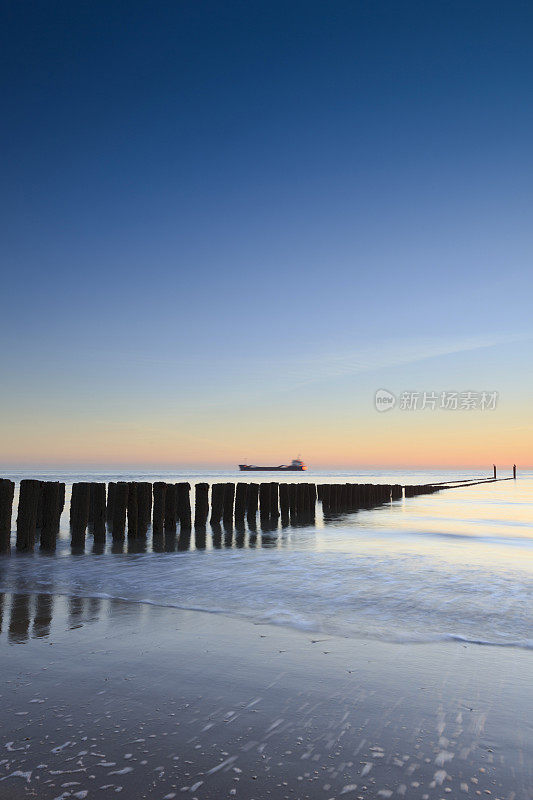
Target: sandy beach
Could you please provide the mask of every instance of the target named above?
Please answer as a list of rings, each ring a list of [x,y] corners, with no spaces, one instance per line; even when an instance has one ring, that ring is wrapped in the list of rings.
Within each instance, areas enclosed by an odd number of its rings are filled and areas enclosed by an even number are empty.
[[[227,616],[97,598],[4,594],[3,599],[1,706],[0,799],[37,797],[43,800],[121,796],[129,798],[264,798],[434,798],[472,796],[526,800],[533,796],[533,752],[530,653],[526,650],[454,642],[435,644],[401,644],[319,635],[232,619]]]

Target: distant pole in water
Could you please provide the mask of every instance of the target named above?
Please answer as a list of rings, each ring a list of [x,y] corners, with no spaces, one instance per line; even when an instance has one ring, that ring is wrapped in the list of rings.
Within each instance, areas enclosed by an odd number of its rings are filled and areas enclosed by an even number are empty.
[[[497,476],[497,472],[496,465],[493,465],[493,477],[495,480]]]
[[[517,475],[516,477],[516,473],[517,467],[516,469],[516,464],[514,464],[513,467],[513,478],[516,479]]]

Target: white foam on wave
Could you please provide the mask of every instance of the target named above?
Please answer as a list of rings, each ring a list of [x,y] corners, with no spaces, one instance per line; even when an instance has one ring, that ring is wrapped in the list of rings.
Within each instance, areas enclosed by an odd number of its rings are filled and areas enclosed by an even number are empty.
[[[146,604],[246,618],[261,624],[270,624],[349,637],[370,637],[402,642],[454,641],[487,646],[531,648],[533,579],[530,571],[499,571],[492,566],[448,564],[426,555],[371,553],[245,550],[228,552],[149,554],[120,557],[109,554],[62,558],[8,558],[0,565],[0,590],[37,594],[44,593]]]

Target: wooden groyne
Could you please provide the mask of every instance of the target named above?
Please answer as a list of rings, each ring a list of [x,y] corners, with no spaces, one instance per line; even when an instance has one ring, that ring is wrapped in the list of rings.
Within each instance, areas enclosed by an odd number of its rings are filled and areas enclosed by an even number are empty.
[[[10,552],[11,528],[11,523],[15,484],[10,479],[0,479],[0,552]]]
[[[209,522],[214,532],[231,529],[233,524],[242,531],[245,518],[251,530],[255,530],[258,514],[263,532],[276,529],[280,518],[282,525],[313,524],[318,500],[325,518],[377,507],[398,500],[460,487],[516,479],[516,465],[512,477],[467,478],[420,485],[339,483],[330,484],[261,482],[257,483],[197,483],[194,487],[194,516],[191,506],[191,485],[187,482],[172,483],[162,482],[77,482],[72,485],[69,513],[71,540],[74,549],[84,547],[87,533],[97,541],[104,541],[109,531],[113,540],[119,544],[126,538],[143,539],[151,524],[153,538],[175,535],[179,525],[181,536],[189,536],[194,523],[196,535],[202,537]],[[41,549],[51,551],[55,549],[65,502],[65,483],[25,479],[20,482],[16,526],[16,550],[32,552],[38,543]],[[9,553],[11,545],[11,526],[16,484],[10,479],[0,479],[0,553]]]

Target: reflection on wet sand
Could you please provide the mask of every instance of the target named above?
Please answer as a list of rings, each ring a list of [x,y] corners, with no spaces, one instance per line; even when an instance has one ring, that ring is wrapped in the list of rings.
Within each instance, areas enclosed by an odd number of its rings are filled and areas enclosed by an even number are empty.
[[[8,628],[8,638],[11,643],[18,643],[26,641],[29,637],[30,621],[30,617],[33,611],[33,596],[26,594],[13,595],[11,599],[10,610],[10,616]]]
[[[527,654],[492,651],[490,665],[478,648],[434,646],[415,648],[313,635],[249,625],[213,617],[106,599],[18,593],[0,595],[0,607],[4,612],[0,646],[13,645],[2,685],[0,797],[82,798],[120,791],[127,797],[150,796],[156,779],[157,797],[172,797],[196,787],[194,796],[205,798],[229,797],[236,786],[240,796],[266,800],[273,797],[318,797],[409,798],[420,800],[467,796],[530,800],[532,753],[528,709],[524,707],[520,716],[521,685],[528,675]],[[54,648],[36,640],[52,634]]]
[[[35,608],[35,612],[33,620],[33,636],[36,638],[43,638],[49,635],[53,612],[54,596],[47,594],[38,594],[36,597]]]
[[[9,644],[22,644],[28,641],[30,637],[36,639],[47,638],[50,634],[53,620],[54,610],[58,612],[61,618],[65,620],[65,629],[72,629],[80,627],[87,621],[97,619],[102,613],[102,599],[98,598],[64,597],[55,597],[51,594],[5,593],[0,593],[0,640],[6,638]],[[107,600],[107,608],[105,613],[109,614],[112,607],[111,603]]]

